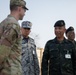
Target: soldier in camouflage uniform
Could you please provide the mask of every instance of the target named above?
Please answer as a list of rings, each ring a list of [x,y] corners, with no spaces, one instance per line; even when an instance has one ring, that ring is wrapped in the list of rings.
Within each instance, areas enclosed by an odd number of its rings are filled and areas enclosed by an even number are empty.
[[[29,9],[26,8],[26,4],[25,1],[21,0],[11,0],[10,3],[10,10],[11,12],[9,16],[8,14],[8,17],[0,23],[0,75],[22,75],[21,62],[21,39],[20,35],[21,35],[20,31],[20,27],[18,21],[18,20],[22,20],[24,15],[25,11]]]
[[[21,61],[22,63],[23,75],[39,75],[39,65],[36,51],[36,46],[34,41],[35,40],[30,37],[29,36],[31,29],[30,31],[32,23],[28,21],[23,21],[22,24],[21,28],[22,34],[22,60]]]
[[[55,23],[54,27],[55,27],[54,31],[55,29],[55,33],[56,37],[52,40],[50,40],[46,43],[45,48],[43,53],[42,62],[42,75],[76,75],[76,50],[73,44],[71,44],[73,43],[65,39],[64,34],[65,30],[66,31],[65,27],[65,23],[64,20],[59,20]]]
[[[67,39],[73,43],[76,49],[76,45],[75,36],[75,31],[73,27],[71,25],[66,31],[66,35]]]

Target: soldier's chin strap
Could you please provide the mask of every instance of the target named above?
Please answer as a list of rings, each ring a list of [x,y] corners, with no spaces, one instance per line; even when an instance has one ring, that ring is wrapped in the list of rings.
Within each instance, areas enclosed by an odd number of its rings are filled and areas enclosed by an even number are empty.
[[[5,39],[0,39],[0,45],[3,45],[11,47],[11,44],[7,39],[3,38]]]

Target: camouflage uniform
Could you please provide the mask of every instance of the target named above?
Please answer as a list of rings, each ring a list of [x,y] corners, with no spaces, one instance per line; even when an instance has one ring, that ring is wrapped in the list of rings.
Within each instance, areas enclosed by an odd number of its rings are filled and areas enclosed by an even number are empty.
[[[29,37],[30,38],[23,38],[22,43],[22,60],[21,61],[22,63],[23,75],[39,75],[39,65],[37,56],[36,51],[36,47],[33,39]]]
[[[24,75],[39,75],[39,63],[38,62],[37,54],[36,54],[36,45],[35,45],[34,39],[30,38],[29,35],[30,34],[30,30],[32,26],[32,23],[30,21],[24,21],[22,22],[21,29],[24,29],[22,30],[22,36],[23,36],[23,39],[22,39],[22,61],[21,62],[22,62],[22,69],[23,69],[23,73]],[[23,31],[25,31],[23,32]],[[26,31],[27,30],[27,31]],[[24,33],[25,32],[25,33]],[[27,32],[27,33],[26,33]]]
[[[76,50],[76,43],[75,39],[72,43],[74,44]]]
[[[22,75],[21,62],[21,45],[20,42],[21,44],[20,31],[20,27],[17,21],[13,16],[9,15],[8,16],[5,20],[4,20],[1,22],[0,27],[0,75]]]
[[[19,20],[19,16],[17,17],[14,17],[15,11],[13,15],[14,7],[20,7],[20,6],[27,10],[29,9],[27,8],[26,7],[26,2],[23,0],[10,0],[10,10],[11,12],[9,16],[8,14],[8,17],[4,20],[1,22],[0,27],[0,75],[22,75],[21,62],[21,38],[20,27],[18,21],[17,22],[16,18]],[[14,16],[11,16],[12,15]]]
[[[51,40],[46,43],[45,49],[43,54],[42,63],[42,75],[48,75],[48,67],[49,69],[49,75],[76,75],[76,50],[73,44],[69,41],[65,39],[60,43],[59,42],[56,37],[55,39]],[[48,61],[49,59],[49,63]]]

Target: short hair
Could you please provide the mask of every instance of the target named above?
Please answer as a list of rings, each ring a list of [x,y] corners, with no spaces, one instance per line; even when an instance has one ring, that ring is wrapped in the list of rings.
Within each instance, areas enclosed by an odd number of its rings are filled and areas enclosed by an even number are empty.
[[[16,5],[10,5],[10,9],[11,11],[16,10],[18,10],[16,9],[20,6]]]

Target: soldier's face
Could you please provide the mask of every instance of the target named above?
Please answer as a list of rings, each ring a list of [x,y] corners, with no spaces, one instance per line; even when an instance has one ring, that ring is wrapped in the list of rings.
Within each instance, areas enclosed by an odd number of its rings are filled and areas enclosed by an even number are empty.
[[[57,38],[58,37],[59,38],[64,36],[65,31],[65,29],[66,31],[65,26],[60,26],[62,27],[55,27],[54,31]]]
[[[28,28],[21,28],[21,30],[22,36],[26,37],[30,34],[31,30]]]
[[[19,20],[22,20],[25,14],[26,10],[26,9],[23,8],[25,7],[20,7],[19,14]]]
[[[68,36],[66,37],[70,40],[74,40],[75,38],[75,32],[73,31],[69,31],[66,36]]]

